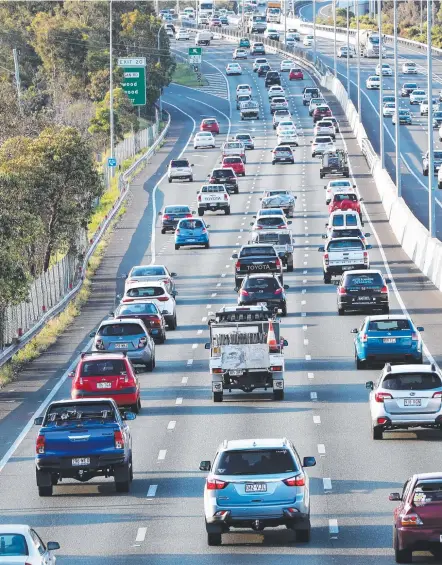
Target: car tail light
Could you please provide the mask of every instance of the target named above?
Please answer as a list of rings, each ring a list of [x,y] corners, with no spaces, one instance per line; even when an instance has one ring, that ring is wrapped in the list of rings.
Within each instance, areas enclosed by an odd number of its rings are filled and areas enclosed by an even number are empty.
[[[235,266],[236,270],[240,270],[240,261],[238,261],[240,260],[236,261]]]
[[[245,296],[249,296],[249,294],[247,290],[243,289],[240,290],[240,295]]]
[[[170,218],[170,216],[166,214],[163,215],[163,220],[169,220]]]
[[[122,433],[120,430],[116,430],[115,432],[114,430],[114,444],[116,449],[124,449],[124,438]]]
[[[437,392],[435,393],[434,393],[432,398],[442,398],[442,392]]]
[[[39,454],[44,454],[45,452],[45,436],[40,434],[41,435],[38,435],[36,442],[36,453]]]
[[[279,366],[270,366],[270,371],[273,372],[281,372],[283,369],[282,365],[277,365]]]
[[[138,346],[139,349],[146,347],[147,343],[147,338],[144,336],[139,339]]]
[[[363,343],[367,343],[368,339],[368,338],[367,334],[362,334],[361,337],[361,342]]]
[[[383,294],[387,294],[388,293],[388,289],[387,286],[384,285],[381,289],[381,293]]]
[[[377,422],[379,425],[383,425],[387,423],[387,418],[383,417],[379,417],[381,418],[377,418]]]
[[[327,253],[325,253],[323,257],[325,265],[328,266],[329,264],[329,254]]]
[[[83,378],[81,376],[79,379],[75,379],[73,382],[73,388],[78,390],[82,388],[84,384]]]
[[[162,282],[166,284],[169,284],[170,283],[170,279],[166,278],[167,279],[163,279]]]
[[[404,514],[400,516],[400,521],[402,526],[407,527],[421,526],[423,523],[421,519],[417,513],[407,513],[409,514]]]
[[[221,368],[213,368],[211,372],[217,374],[219,374],[223,373],[223,369]]]
[[[201,195],[198,195],[198,198],[197,198],[200,203],[202,198]]]
[[[299,476],[289,478],[282,481],[288,486],[293,486],[291,487],[298,486],[305,486],[305,479],[304,475],[297,475]]]
[[[104,350],[105,348],[104,343],[102,339],[97,339],[95,343],[95,347],[99,350]]]
[[[168,301],[168,297],[163,295],[164,296],[155,297],[155,299],[157,299],[159,301],[163,302]]]
[[[155,317],[156,318],[151,319],[150,321],[150,325],[156,327],[160,327],[161,325],[161,321],[160,319]]]
[[[207,479],[206,484],[207,489],[210,490],[220,490],[225,488],[229,483],[218,479]]]
[[[207,233],[207,229],[205,228],[203,228],[201,232],[202,234],[206,234]]]
[[[282,294],[282,288],[277,288],[274,293],[276,295]]]
[[[412,341],[418,341],[419,339],[419,334],[417,332],[413,332],[411,338],[412,336]]]
[[[188,215],[187,213],[185,217],[188,218],[192,218],[193,217],[192,214],[189,213]]]
[[[278,257],[275,262],[275,266],[278,268],[281,268],[281,261]]]
[[[175,234],[178,235],[180,234],[180,230],[178,228],[175,230]]]
[[[364,264],[367,264],[368,262],[368,253],[369,252],[365,251],[363,253],[364,260]]]
[[[391,399],[393,398],[391,394],[389,393],[382,392],[378,392],[376,393],[375,394],[375,401],[381,403],[383,403],[385,399]]]
[[[346,295],[347,293],[347,291],[345,287],[339,287],[338,290],[339,295]]]
[[[228,200],[228,195],[226,194],[224,194],[224,200]]]

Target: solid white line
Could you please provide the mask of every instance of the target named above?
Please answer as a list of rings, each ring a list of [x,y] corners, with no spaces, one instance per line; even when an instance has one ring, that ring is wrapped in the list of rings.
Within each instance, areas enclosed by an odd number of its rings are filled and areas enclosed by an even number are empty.
[[[307,375],[309,379],[313,379],[314,377],[314,373],[310,372],[308,372]]]
[[[147,493],[147,497],[155,497],[157,491],[158,485],[150,485]],[[144,540],[139,540],[142,541]]]
[[[308,361],[312,360],[311,359],[311,355],[307,354],[305,356],[305,360]]]
[[[176,425],[176,421],[170,421],[168,424],[167,428],[168,430],[172,430],[175,429]]]
[[[198,344],[193,344],[192,347],[192,349],[196,349],[198,346]]]
[[[325,455],[325,445],[323,444],[318,444],[318,453],[321,455]]]
[[[304,339],[304,344],[306,347],[309,343],[309,340],[308,339]]]
[[[309,326],[305,325],[303,327],[303,331],[307,331],[308,327]]]
[[[193,364],[193,359],[188,359],[187,361],[187,365],[189,366]],[[184,376],[183,378],[185,378]]]
[[[323,486],[324,490],[331,490],[332,488],[332,483],[330,478],[323,478]]]
[[[147,528],[145,527],[141,527],[139,528],[138,529],[136,539],[135,541],[138,542],[142,542],[146,539],[145,538],[147,532]]]
[[[182,397],[178,397],[177,399],[176,397],[176,405],[181,405],[183,403],[183,399]]]
[[[182,378],[181,384],[187,384],[188,382],[188,378],[190,377],[185,376],[183,377]]]
[[[166,456],[167,450],[160,450],[158,456],[158,460],[164,460]]]
[[[207,316],[203,316],[205,317],[202,317],[202,322],[206,322],[207,320]]]
[[[206,307],[206,309],[210,309],[211,308],[211,304],[208,304]]]

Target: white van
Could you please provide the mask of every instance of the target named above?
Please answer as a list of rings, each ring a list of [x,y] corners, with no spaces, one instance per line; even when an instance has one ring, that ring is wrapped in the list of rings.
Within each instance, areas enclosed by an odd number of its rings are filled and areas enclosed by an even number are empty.
[[[212,38],[212,34],[209,32],[205,31],[202,31],[198,32],[195,38],[195,45],[210,45],[210,42]]]
[[[359,214],[354,211],[343,211],[337,210],[331,213],[328,222],[326,223],[327,233],[327,238],[335,228],[357,228],[362,229],[364,224],[360,219]]]

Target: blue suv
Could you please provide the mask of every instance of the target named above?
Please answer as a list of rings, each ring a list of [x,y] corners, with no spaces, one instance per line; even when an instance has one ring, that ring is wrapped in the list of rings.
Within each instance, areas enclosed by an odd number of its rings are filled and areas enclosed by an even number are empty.
[[[261,532],[264,528],[284,525],[289,529],[296,532],[296,539],[304,543],[311,540],[309,479],[303,468],[316,465],[315,457],[304,457],[302,462],[293,444],[287,438],[281,439],[250,439],[229,441],[225,440],[218,449],[214,462],[201,461],[200,470],[209,471],[204,491],[205,520],[209,546],[221,545],[223,533],[228,533],[231,527],[249,528]]]

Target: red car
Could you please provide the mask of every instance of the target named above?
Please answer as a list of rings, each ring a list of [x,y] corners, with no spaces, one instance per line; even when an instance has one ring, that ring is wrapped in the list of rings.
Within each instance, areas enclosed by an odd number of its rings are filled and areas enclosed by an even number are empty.
[[[331,109],[328,106],[324,105],[319,105],[321,106],[317,106],[313,112],[313,122],[315,123],[320,120],[327,117],[331,117],[332,115]]]
[[[304,78],[303,72],[302,69],[298,68],[291,68],[289,74],[289,79],[290,81],[295,80],[303,80]]]
[[[399,505],[394,512],[393,543],[396,563],[412,563],[412,551],[431,551],[438,560],[442,557],[442,472],[424,473],[414,475],[405,482],[402,493],[393,493],[388,497],[392,501],[400,501]]]
[[[348,211],[352,210],[357,212],[362,220],[362,216],[361,212],[360,203],[363,199],[358,200],[357,194],[353,193],[337,193],[330,202],[328,208],[329,214],[337,210]]]
[[[206,131],[210,132],[214,134],[219,134],[220,132],[219,124],[215,118],[206,118],[208,119],[203,119],[200,126],[200,131]]]
[[[124,304],[120,304],[115,311],[114,317],[119,319],[130,318],[134,318],[141,319],[144,323],[149,333],[156,343],[164,343],[166,339],[166,323],[162,314],[155,303],[148,301],[144,301],[140,300],[135,303]],[[186,217],[192,218],[192,214]]]
[[[82,353],[75,371],[68,375],[73,378],[71,390],[71,399],[100,397],[111,398],[120,406],[128,406],[133,413],[138,413],[141,407],[140,388],[134,367],[125,352],[117,353]]]
[[[222,168],[229,168],[233,169],[236,175],[241,176],[245,176],[245,166],[243,160],[238,156],[229,156],[223,158],[222,164]]]

